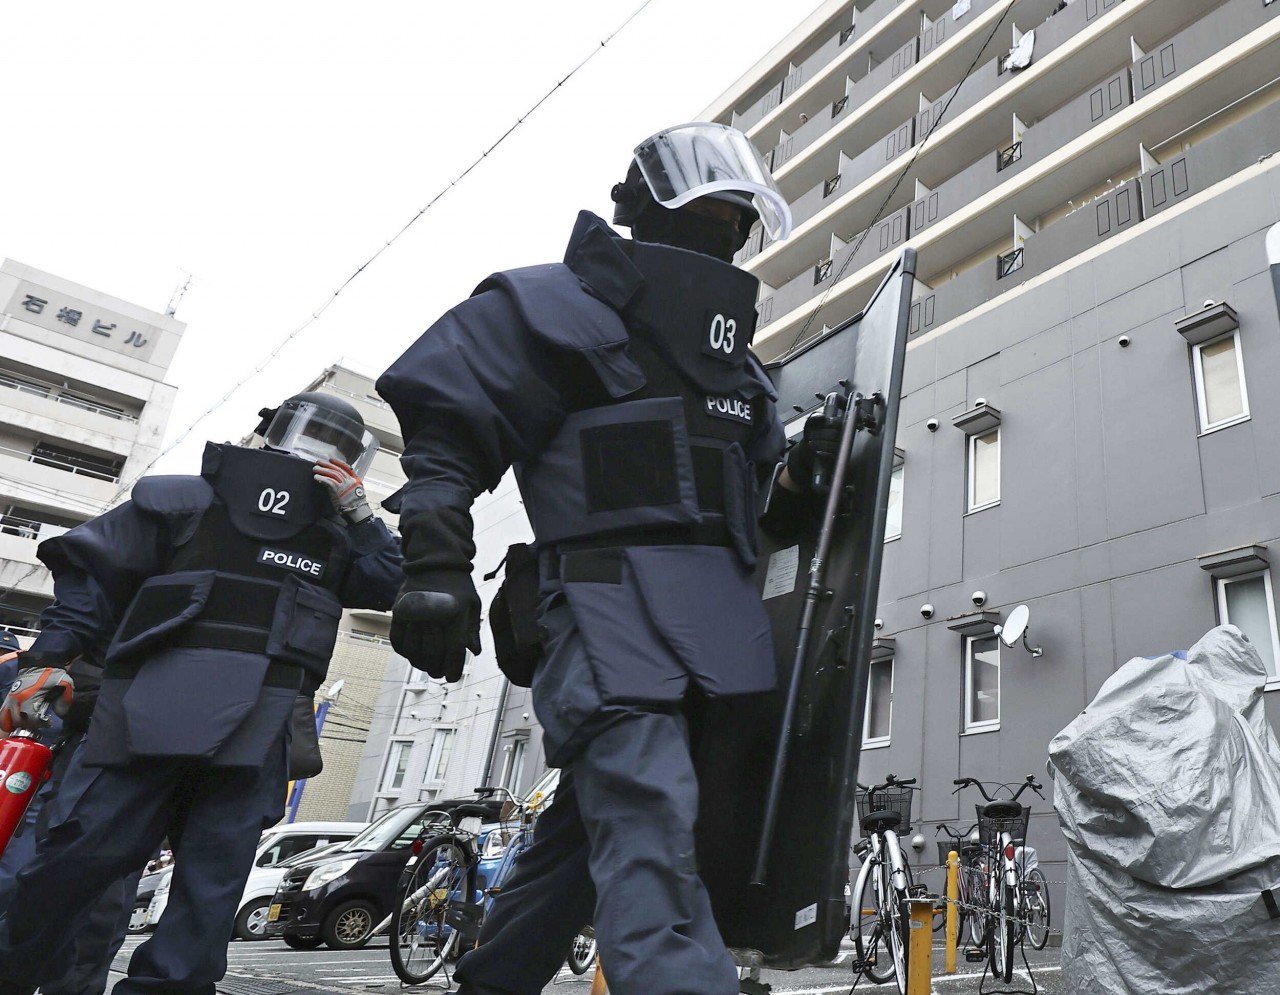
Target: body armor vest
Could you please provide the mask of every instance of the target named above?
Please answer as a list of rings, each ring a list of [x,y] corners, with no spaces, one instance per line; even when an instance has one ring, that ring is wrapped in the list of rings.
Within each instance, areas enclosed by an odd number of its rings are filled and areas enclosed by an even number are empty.
[[[149,651],[173,647],[246,652],[270,656],[276,666],[268,677],[268,684],[301,687],[324,679],[342,612],[338,596],[352,555],[346,528],[325,513],[329,507],[306,462],[280,453],[213,446],[206,454],[207,505],[194,525],[186,521],[176,530],[190,537],[172,552],[166,571],[145,581],[130,604],[107,653],[108,676],[125,678],[138,670]],[[139,499],[140,506],[154,513],[164,513],[166,496],[162,490]],[[187,477],[179,486],[198,488],[199,480]],[[311,675],[305,682],[294,668],[301,668]]]
[[[642,288],[621,314],[629,335],[628,355],[644,374],[644,385],[621,398],[600,403],[599,391],[589,399],[565,398],[571,409],[584,400],[587,405],[573,411],[539,459],[518,468],[519,482],[539,544],[592,539],[623,545],[646,541],[646,531],[675,543],[698,542],[735,546],[748,562],[754,560],[754,473],[744,453],[762,427],[767,386],[748,365],[748,347],[755,323],[756,279],[729,265],[688,251],[618,240],[618,247],[645,279]]]

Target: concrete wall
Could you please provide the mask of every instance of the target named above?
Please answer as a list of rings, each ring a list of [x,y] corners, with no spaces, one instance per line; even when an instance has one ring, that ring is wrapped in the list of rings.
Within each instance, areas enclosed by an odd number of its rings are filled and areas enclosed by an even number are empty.
[[[960,775],[1005,782],[1044,772],[1049,740],[1085,707],[1107,676],[1128,659],[1187,647],[1218,622],[1212,579],[1196,561],[1204,553],[1255,543],[1280,560],[1280,458],[1272,431],[1280,412],[1280,320],[1263,247],[1264,232],[1280,217],[1280,160],[1269,160],[916,339],[909,345],[898,444],[906,453],[902,537],[887,544],[878,613],[896,642],[891,744],[863,751],[863,781],[890,773],[920,777],[927,864],[934,859],[933,822],[973,822],[973,797],[953,798],[951,780]],[[1208,299],[1227,302],[1237,311],[1251,418],[1203,435],[1199,429],[1189,346],[1173,323]],[[1034,659],[1020,647],[1001,649],[1001,723],[998,731],[962,733],[963,639],[947,626],[971,611],[974,590],[986,590],[988,610],[1030,605],[1032,639],[1045,653]],[[981,397],[1001,410],[1001,502],[988,510],[965,514],[965,436],[950,423]],[[1064,845],[1049,803],[1034,800],[1032,835],[1051,881],[1063,881]],[[1280,722],[1280,689],[1265,696],[1269,716]],[[925,601],[937,608],[929,622],[918,611]]]

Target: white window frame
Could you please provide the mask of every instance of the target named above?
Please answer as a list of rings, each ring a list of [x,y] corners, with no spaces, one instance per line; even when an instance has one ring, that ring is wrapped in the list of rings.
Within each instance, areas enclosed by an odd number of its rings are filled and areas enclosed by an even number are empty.
[[[1192,346],[1192,359],[1198,415],[1201,435],[1209,434],[1224,428],[1249,420],[1251,416],[1246,386],[1240,330],[1236,328],[1231,332]],[[1210,424],[1207,409],[1207,400],[1204,381],[1202,352],[1205,347],[1217,344],[1229,338],[1233,339],[1242,409],[1242,413]]]
[[[905,495],[905,464],[898,464],[893,469],[891,476],[889,514],[886,519],[885,538],[886,542],[898,539],[902,536],[903,506]],[[898,492],[896,531],[893,531],[893,523],[892,519],[893,505],[892,499],[894,483],[896,479]]]
[[[872,704],[870,671],[868,675],[868,684],[864,716],[862,749],[871,749],[887,747],[890,743],[892,732],[892,716],[894,696],[895,662],[891,655],[882,661],[873,661],[873,666],[878,664],[885,663],[889,666],[890,679],[889,686],[889,735],[881,737],[869,738],[867,733],[870,728],[872,711]]]
[[[456,740],[457,729],[452,727],[437,727],[433,733],[424,775],[424,783],[431,784],[439,784],[445,780]],[[442,752],[444,756],[444,771],[439,770]]]
[[[393,793],[402,791],[412,756],[413,740],[392,740],[389,748],[382,781],[382,793]],[[404,761],[404,769],[401,773],[400,785],[391,784],[401,757]],[[403,746],[403,750],[398,751]]]
[[[998,637],[993,634],[965,637],[964,651],[965,655],[963,682],[963,734],[994,731],[1000,729],[1000,713],[1003,699],[1002,678],[1002,663],[1000,659],[1000,642]],[[992,720],[973,721],[973,704],[974,646],[977,641],[989,639],[995,641],[997,678],[997,717]]]
[[[966,513],[977,512],[1000,504],[1001,485],[1001,450],[1000,427],[979,433],[967,437],[967,478]],[[995,499],[980,505],[975,505],[975,475],[977,446],[979,441],[992,435],[996,435],[995,454],[995,471],[996,493]]]
[[[500,783],[514,794],[518,792],[519,782],[523,775],[524,766],[527,759],[528,738],[523,736],[513,737],[506,747],[502,775]]]
[[[1270,568],[1237,576],[1215,578],[1215,589],[1219,619],[1221,624],[1230,624],[1226,592],[1226,588],[1233,583],[1251,580],[1261,577],[1264,582],[1264,587],[1272,647],[1273,659],[1278,673],[1269,675],[1266,685],[1267,690],[1280,689],[1280,632],[1278,628]]]

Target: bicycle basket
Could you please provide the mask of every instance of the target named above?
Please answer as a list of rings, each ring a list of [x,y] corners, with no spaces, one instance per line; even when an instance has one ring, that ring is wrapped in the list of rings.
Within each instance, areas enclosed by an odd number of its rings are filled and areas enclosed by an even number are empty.
[[[938,853],[938,865],[945,866],[947,862],[950,851],[955,851],[960,855],[962,864],[968,862],[965,860],[963,851],[967,845],[951,839],[936,841]]]
[[[1030,814],[1030,807],[1023,804],[1021,814],[1017,816],[992,818],[983,814],[984,805],[976,805],[981,845],[989,847],[998,846],[1001,834],[1008,833],[1015,843],[1022,843],[1026,838]]]
[[[912,830],[911,822],[912,790],[908,788],[885,788],[874,792],[874,799],[866,792],[860,792],[857,798],[857,805],[859,824],[870,813],[876,811],[895,811],[901,818],[900,826],[895,827],[895,832],[900,836]]]

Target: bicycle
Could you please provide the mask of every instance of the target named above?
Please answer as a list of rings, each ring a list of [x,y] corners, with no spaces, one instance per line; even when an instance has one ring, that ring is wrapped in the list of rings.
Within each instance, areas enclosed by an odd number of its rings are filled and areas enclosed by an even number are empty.
[[[940,832],[945,833],[950,839],[937,841],[939,864],[945,867],[951,851],[956,851],[959,857],[957,884],[957,943],[963,946],[977,947],[982,945],[982,937],[975,912],[985,892],[984,876],[985,865],[982,859],[983,850],[980,846],[976,823],[963,831],[957,831],[942,823],[935,828],[935,836]],[[939,925],[935,923],[934,932],[938,931]],[[945,915],[940,918],[945,926]]]
[[[484,807],[463,805],[453,810],[453,822],[425,827],[415,843],[397,888],[392,917],[390,950],[393,969],[402,982],[413,985],[426,982],[477,940],[484,915],[510,873],[517,856],[532,843],[535,818],[548,799],[542,790],[534,790],[528,802],[521,802],[505,788],[479,788],[476,792],[482,799],[501,793],[518,814],[516,822],[504,822],[482,837],[482,825],[488,814]]]
[[[908,903],[911,893],[909,870],[898,841],[898,832],[910,832],[911,787],[917,779],[899,780],[890,773],[885,783],[869,787],[858,783],[864,794],[858,798],[860,825],[866,837],[854,847],[863,861],[854,890],[857,927],[851,929],[860,968],[874,983],[883,984],[895,979],[899,995],[906,995],[910,916]],[[889,957],[888,970],[880,970],[879,949],[882,942]]]
[[[1015,792],[1010,784],[980,781],[969,777],[955,779],[956,793],[968,786],[977,786],[987,803],[976,806],[980,844],[986,855],[985,890],[986,900],[982,909],[988,966],[993,976],[1007,984],[1012,978],[1014,948],[1022,942],[1029,919],[1027,896],[1030,892],[1019,865],[1019,845],[1025,858],[1025,842],[1031,809],[1016,800],[1029,787],[1043,798],[1040,784],[1029,774]],[[988,783],[1013,793],[1009,799],[993,799],[986,789]],[[1035,894],[1045,895],[1041,874],[1036,883]],[[1047,943],[1047,917],[1041,928]],[[1044,908],[1046,918],[1048,910],[1046,897]]]

